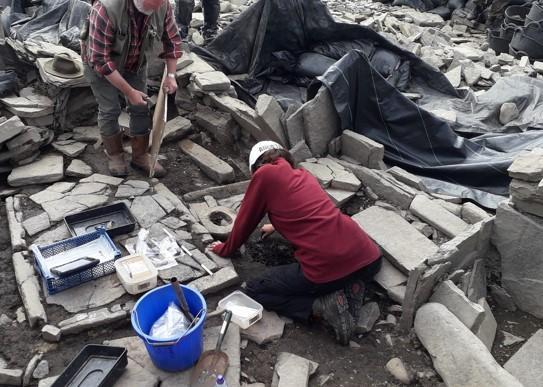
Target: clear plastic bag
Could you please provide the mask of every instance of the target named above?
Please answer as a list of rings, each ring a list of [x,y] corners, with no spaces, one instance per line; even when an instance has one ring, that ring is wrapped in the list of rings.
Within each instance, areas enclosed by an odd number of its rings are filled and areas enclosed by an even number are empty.
[[[190,324],[190,323],[179,308],[174,302],[171,301],[166,311],[153,325],[150,332],[150,336],[154,339],[166,339],[174,337],[181,337],[187,330]]]

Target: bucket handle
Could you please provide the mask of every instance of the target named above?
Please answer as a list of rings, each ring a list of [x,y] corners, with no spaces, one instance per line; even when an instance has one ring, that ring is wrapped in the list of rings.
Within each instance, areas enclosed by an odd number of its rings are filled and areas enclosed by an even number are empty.
[[[183,339],[189,331],[195,324],[199,319],[205,310],[203,307],[197,314],[191,322],[188,327],[184,334],[180,336],[177,340],[173,341],[163,342],[150,342],[146,336],[142,338],[150,345],[156,347],[161,347],[177,345],[181,339]],[[139,323],[139,318],[136,310],[134,308],[133,312],[132,312],[135,318],[135,322],[139,330],[143,332]]]

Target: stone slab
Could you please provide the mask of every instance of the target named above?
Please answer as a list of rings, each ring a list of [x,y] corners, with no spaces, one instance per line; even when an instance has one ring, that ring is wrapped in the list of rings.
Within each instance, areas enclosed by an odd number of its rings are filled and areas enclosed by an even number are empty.
[[[209,92],[220,92],[229,91],[231,84],[230,79],[223,73],[219,71],[208,71],[210,72],[201,73],[194,75],[194,81],[199,88],[204,91]]]
[[[380,308],[376,302],[370,302],[363,305],[360,311],[359,319],[355,323],[354,332],[357,334],[363,334],[367,333],[371,331],[374,325],[380,316]]]
[[[290,146],[281,121],[283,110],[275,98],[266,94],[259,95],[255,109],[257,117],[257,122],[266,135],[267,139],[277,142],[287,149]]]
[[[160,379],[154,375],[134,361],[128,357],[128,363],[124,371],[120,377],[115,383],[112,387],[155,387],[159,386]]]
[[[47,229],[51,226],[48,214],[46,213],[42,213],[31,218],[25,220],[22,224],[25,230],[29,236],[33,236],[38,233]]]
[[[149,228],[156,223],[162,218],[167,215],[162,208],[151,196],[141,196],[135,198],[130,208],[131,212],[139,223],[141,227],[145,228]]]
[[[426,190],[426,188],[420,177],[411,173],[406,171],[400,167],[394,166],[386,171],[391,175],[397,180],[411,187],[422,191]]]
[[[21,386],[24,371],[21,369],[0,369],[0,385],[11,386]]]
[[[64,223],[61,223],[60,225],[51,230],[45,232],[38,236],[38,238],[34,240],[34,244],[39,245],[45,245],[59,241],[71,237],[71,235],[68,229]]]
[[[461,215],[462,219],[466,222],[470,224],[474,224],[491,217],[491,215],[481,208],[475,204],[470,202],[462,204]]]
[[[104,306],[109,304],[127,293],[115,273],[110,275],[94,280],[52,295],[46,296],[46,303],[61,306],[67,311],[71,313],[75,313]]]
[[[254,342],[259,345],[265,344],[281,338],[283,334],[285,323],[275,312],[264,310],[261,318],[258,322],[246,329],[240,329],[241,337]]]
[[[53,148],[59,152],[69,157],[75,158],[76,157],[83,153],[87,145],[86,143],[79,142],[72,140],[65,140],[63,141],[57,141],[52,143]]]
[[[303,109],[304,108],[300,107],[292,114],[285,120],[286,131],[290,146],[293,147],[300,142],[303,141],[305,142],[304,135],[304,130]]]
[[[194,281],[190,282],[189,286],[201,292],[203,295],[210,294],[217,292],[223,289],[227,288],[240,282],[240,278],[239,277],[233,266],[227,266],[214,273],[213,276],[206,276],[198,279]]]
[[[188,135],[192,130],[192,125],[191,121],[186,118],[181,116],[178,116],[173,119],[167,122],[164,129],[164,135],[163,140],[164,142],[173,141],[179,140]]]
[[[122,320],[130,316],[130,311],[128,306],[120,307],[113,306],[111,309],[105,308],[77,314],[66,320],[61,321],[58,325],[61,330],[62,336],[76,334],[95,328],[111,324],[117,321]]]
[[[429,303],[421,307],[417,312],[415,320],[415,331],[419,339],[431,356],[434,367],[447,386],[470,387],[486,386],[505,387],[521,387],[522,385],[515,377],[501,367],[496,361],[483,343],[444,306],[436,303]]]
[[[19,117],[14,116],[9,119],[1,123],[0,124],[0,144],[1,144],[7,141],[24,132],[26,127]]]
[[[17,284],[26,314],[30,327],[33,327],[42,322],[47,323],[47,316],[44,308],[41,302],[40,293],[40,288],[37,276],[36,277],[33,265],[27,261],[21,253],[14,253],[12,257],[14,271]]]
[[[487,294],[487,285],[486,278],[485,261],[482,259],[477,259],[474,263],[468,283],[466,294],[469,300],[473,302],[478,302],[482,298],[486,298]]]
[[[189,140],[182,140],[179,144],[180,149],[191,158],[204,173],[219,184],[228,183],[232,182],[235,178],[234,170],[230,165],[199,145]]]
[[[376,142],[365,136],[350,130],[344,130],[341,139],[341,153],[346,156],[358,162],[364,166],[375,169],[379,168],[381,163],[383,162],[384,152],[384,146]]]
[[[505,363],[504,368],[521,381],[524,386],[540,386],[543,379],[543,329],[540,329]]]
[[[277,359],[272,380],[271,387],[302,387],[307,385],[309,378],[312,375],[317,371],[319,364],[303,357],[287,352],[280,352]]]
[[[311,150],[314,156],[325,156],[328,152],[328,145],[331,140],[339,135],[340,127],[339,117],[335,109],[334,104],[329,91],[324,87],[322,87],[314,98],[303,105],[304,135],[307,144]]]
[[[508,169],[509,177],[527,181],[539,182],[543,177],[543,149],[537,148],[530,152],[522,154],[515,159]]]
[[[74,158],[66,170],[66,174],[67,176],[78,177],[87,177],[93,174],[93,170],[92,169],[89,165],[82,161]]]
[[[438,204],[424,195],[416,195],[411,204],[410,210],[413,214],[451,238],[456,236],[468,228],[468,224],[458,217],[454,215]]]
[[[110,185],[117,186],[122,183],[124,179],[96,173],[86,178],[80,180],[80,183],[102,183]]]
[[[354,196],[355,196],[355,192],[350,191],[346,190],[330,188],[325,189],[325,190],[329,197],[335,205],[336,207],[340,207],[348,201]]]
[[[404,284],[407,282],[407,276],[397,269],[385,258],[383,257],[380,271],[375,275],[374,280],[382,287],[387,290],[396,286]]]
[[[38,161],[13,169],[11,173],[8,177],[8,184],[12,186],[17,187],[32,184],[38,184],[54,182],[62,179],[64,175],[63,168],[63,157],[55,154],[50,154],[45,156],[44,156]]]
[[[414,228],[406,221],[394,212],[388,211],[376,206],[373,206],[353,216],[353,218],[362,228],[382,249],[386,257],[399,269],[403,272],[407,273],[433,254],[439,250],[437,246]]]
[[[495,318],[490,307],[485,299],[481,299],[479,303],[485,310],[485,314],[480,326],[474,333],[485,345],[489,351],[491,351],[494,341],[496,334],[497,327],[497,323]]]

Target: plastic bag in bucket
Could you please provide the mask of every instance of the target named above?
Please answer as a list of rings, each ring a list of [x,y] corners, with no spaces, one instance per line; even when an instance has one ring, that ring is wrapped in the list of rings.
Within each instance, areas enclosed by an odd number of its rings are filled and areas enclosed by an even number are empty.
[[[178,304],[174,290],[171,285],[165,285],[148,292],[140,298],[134,307],[131,318],[131,323],[138,336],[143,340],[149,355],[155,366],[162,370],[170,372],[178,372],[190,368],[198,361],[203,349],[203,330],[207,307],[204,297],[197,290],[181,285],[191,313],[199,319],[190,329],[180,336],[161,339],[154,338],[149,335],[152,326],[164,313],[171,302]]]

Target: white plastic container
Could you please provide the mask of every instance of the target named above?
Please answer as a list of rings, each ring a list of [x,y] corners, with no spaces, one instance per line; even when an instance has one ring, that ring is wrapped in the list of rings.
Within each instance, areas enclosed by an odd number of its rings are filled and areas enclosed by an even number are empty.
[[[263,306],[245,294],[239,291],[234,291],[234,292],[222,299],[218,303],[218,310],[230,310],[232,313],[232,322],[236,323],[241,329],[246,329],[261,319],[263,311]]]
[[[131,294],[139,294],[156,287],[158,271],[149,259],[141,255],[131,255],[119,259],[115,261],[115,266],[117,275],[127,292]]]

